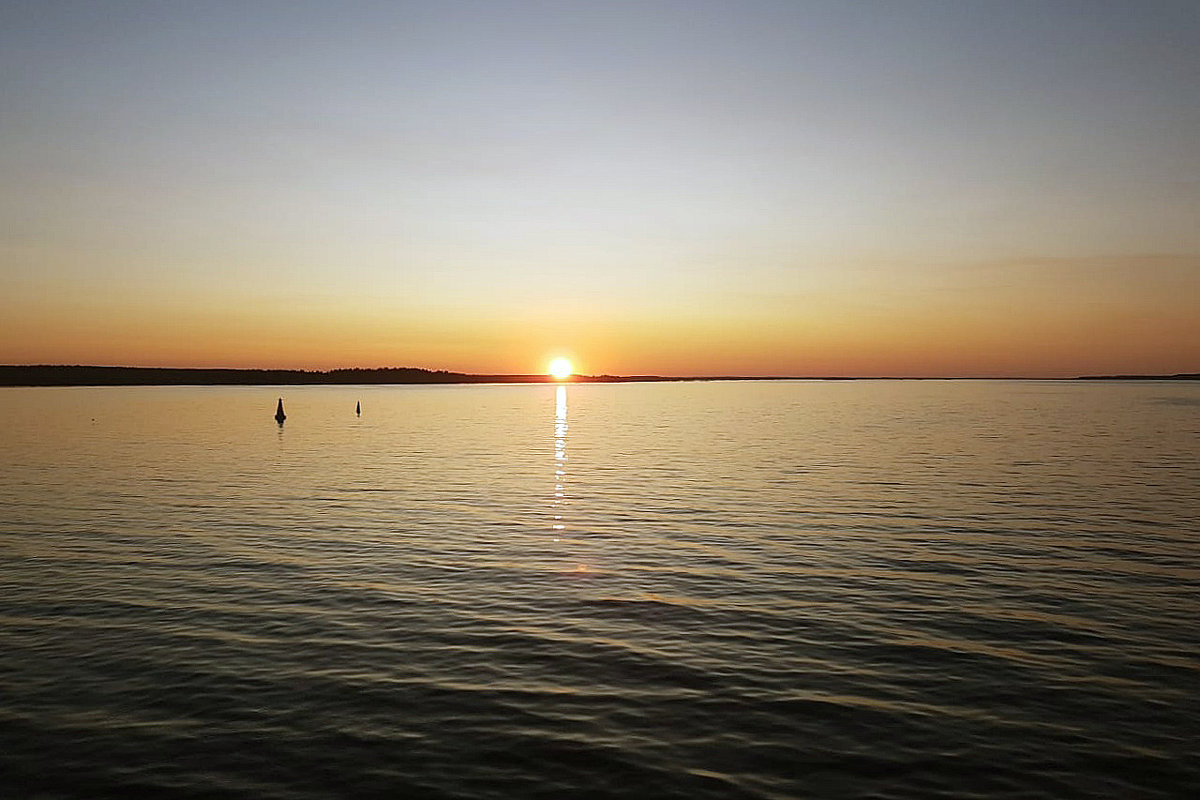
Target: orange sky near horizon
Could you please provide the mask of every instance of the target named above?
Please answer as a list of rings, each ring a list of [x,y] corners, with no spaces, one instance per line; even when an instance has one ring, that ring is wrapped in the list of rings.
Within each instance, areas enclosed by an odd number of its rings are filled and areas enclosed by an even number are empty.
[[[407,366],[475,373],[542,373],[553,356],[567,356],[583,374],[1038,377],[1200,372],[1200,61],[1200,18],[1175,3],[1108,4],[1082,16],[1063,5],[691,3],[438,4],[349,2],[345,7],[251,5],[231,20],[228,7],[120,1],[109,4],[10,4],[0,9],[0,171],[0,363],[312,369]]]
[[[1200,259],[1154,258],[1127,267],[1135,282],[1118,266],[1075,263],[993,265],[960,271],[932,302],[928,293],[906,298],[902,287],[877,285],[873,295],[812,294],[739,304],[719,294],[669,306],[606,303],[602,309],[556,310],[553,298],[540,298],[535,307],[455,314],[453,307],[415,309],[399,298],[346,298],[343,305],[248,302],[241,305],[183,299],[153,307],[105,296],[102,288],[77,298],[65,315],[31,301],[4,318],[0,363],[71,363],[142,366],[326,369],[345,367],[412,366],[475,373],[541,373],[552,357],[566,355],[582,374],[739,375],[1017,376],[1044,377],[1124,373],[1165,374],[1195,370],[1200,358],[1195,299],[1200,296]],[[1027,271],[1041,272],[1031,293]]]

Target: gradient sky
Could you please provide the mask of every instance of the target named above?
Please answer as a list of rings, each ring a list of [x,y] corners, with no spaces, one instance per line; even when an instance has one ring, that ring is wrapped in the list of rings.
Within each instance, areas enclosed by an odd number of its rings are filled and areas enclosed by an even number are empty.
[[[1024,375],[1200,371],[1200,3],[1194,2],[512,2],[69,2],[0,0],[0,362],[255,367],[418,366],[476,372],[540,372],[553,355],[566,354],[587,374]]]

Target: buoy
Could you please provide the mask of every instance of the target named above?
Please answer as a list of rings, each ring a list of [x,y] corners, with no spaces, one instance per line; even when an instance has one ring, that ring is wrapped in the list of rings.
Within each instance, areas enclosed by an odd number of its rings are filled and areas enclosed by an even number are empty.
[[[286,418],[282,404],[282,400],[281,397],[278,401],[277,409],[275,415],[275,420],[281,425],[283,424]]]
[[[361,406],[360,402],[356,402],[356,415],[361,415]]]

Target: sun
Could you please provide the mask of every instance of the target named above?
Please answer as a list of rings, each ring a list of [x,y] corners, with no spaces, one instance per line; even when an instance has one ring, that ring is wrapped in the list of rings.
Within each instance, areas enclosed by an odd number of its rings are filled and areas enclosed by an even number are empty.
[[[550,375],[556,379],[561,380],[568,378],[573,374],[573,368],[571,362],[565,358],[559,357],[550,362],[548,371]]]

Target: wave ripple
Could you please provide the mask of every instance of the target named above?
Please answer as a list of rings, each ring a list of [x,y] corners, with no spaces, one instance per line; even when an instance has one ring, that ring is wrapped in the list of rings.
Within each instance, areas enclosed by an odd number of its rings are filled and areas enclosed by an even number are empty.
[[[1182,798],[1200,785],[1197,604],[1200,462],[1194,386],[1098,384],[801,382],[555,387],[290,387],[287,425],[268,424],[273,388],[6,390],[0,403],[11,430],[0,443],[0,766],[6,797],[505,798]],[[94,410],[96,423],[76,419],[81,403]],[[363,417],[345,413],[363,396]]]

